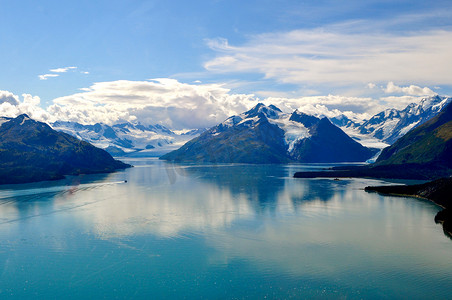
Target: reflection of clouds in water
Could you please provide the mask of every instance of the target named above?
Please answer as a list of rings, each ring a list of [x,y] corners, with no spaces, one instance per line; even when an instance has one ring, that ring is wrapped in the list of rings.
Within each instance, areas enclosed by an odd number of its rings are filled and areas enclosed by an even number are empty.
[[[353,269],[365,276],[368,267],[389,269],[387,256],[394,257],[405,266],[411,264],[411,258],[419,256],[419,250],[427,253],[418,268],[425,264],[437,265],[438,261],[430,253],[429,248],[436,236],[431,234],[434,214],[416,201],[364,193],[362,188],[367,185],[377,185],[382,182],[367,180],[296,179],[289,177],[294,171],[283,166],[193,166],[172,165],[156,161],[150,166],[138,166],[121,173],[110,174],[102,181],[91,183],[81,183],[72,192],[58,191],[51,195],[35,195],[36,199],[18,196],[14,203],[0,204],[0,218],[6,217],[10,219],[38,214],[57,216],[56,221],[72,222],[84,232],[92,234],[101,239],[111,239],[127,244],[128,239],[133,240],[134,236],[151,235],[167,239],[187,237],[214,249],[207,258],[213,264],[228,264],[233,261],[247,260],[263,270],[280,270],[289,274],[304,274],[314,279],[323,276],[344,276],[346,270]],[[70,248],[70,244],[65,245],[66,240],[50,241],[54,249]],[[119,179],[126,177],[129,183],[120,183]],[[10,226],[3,226],[0,230],[10,230]],[[418,235],[424,238],[419,243]]]
[[[222,191],[210,186],[204,186],[203,189],[195,192],[184,189],[179,189],[175,191],[168,191],[168,187],[144,188],[130,185],[129,188],[125,185],[110,187],[108,192],[103,189],[83,195],[83,201],[94,203],[88,209],[78,210],[75,214],[83,218],[88,226],[97,235],[102,238],[125,237],[130,235],[145,234],[153,234],[165,237],[176,237],[185,232],[197,232],[227,227],[237,218],[252,218],[253,212],[245,198],[232,198],[229,193]],[[105,197],[106,192],[110,195],[108,201],[94,202],[101,197]]]
[[[139,167],[131,169],[127,176],[129,180],[127,184],[96,189],[79,195],[81,201],[93,204],[75,212],[86,221],[87,226],[101,238],[123,237],[139,234],[153,234],[164,237],[177,237],[187,233],[218,232],[229,228],[241,220],[255,222],[268,213],[277,218],[287,215],[303,215],[304,207],[308,201],[315,201],[316,205],[322,207],[336,192],[328,192],[326,198],[313,193],[309,196],[310,191],[318,188],[318,184],[331,185],[331,179],[324,182],[312,180],[301,181],[286,177],[266,176],[271,173],[267,168],[275,168],[275,166],[235,166],[176,165],[160,162],[150,167]],[[56,203],[61,202],[56,198]],[[98,203],[99,199],[105,200]]]
[[[10,205],[9,201],[7,202],[6,203],[3,199],[0,203],[0,223],[5,223],[12,219],[16,219],[19,214],[19,210],[17,206],[15,205]]]
[[[255,174],[245,174],[232,170],[227,167],[218,169],[204,166],[182,166],[159,162],[150,167],[137,167],[129,170],[126,175],[129,183],[96,188],[86,192],[71,194],[73,202],[90,204],[77,210],[73,214],[84,219],[90,231],[103,238],[107,238],[149,233],[165,237],[177,237],[184,233],[212,231],[217,231],[229,227],[238,220],[252,220],[256,218],[256,214],[260,214],[260,195],[269,190],[273,192],[263,201],[276,203],[277,195],[284,183],[280,180],[277,187],[258,183]],[[67,206],[68,195],[60,195],[53,200],[56,206]]]

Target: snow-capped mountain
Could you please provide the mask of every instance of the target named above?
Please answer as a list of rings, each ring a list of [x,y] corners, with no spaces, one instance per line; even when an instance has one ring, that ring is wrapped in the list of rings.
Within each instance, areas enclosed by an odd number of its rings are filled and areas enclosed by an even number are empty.
[[[14,118],[0,118],[0,184],[11,183],[22,183],[46,180],[64,179],[64,175],[71,175],[114,172],[115,170],[127,168],[131,166],[114,159],[105,151],[85,142],[64,133],[53,130],[48,124],[31,119],[28,115],[22,114]]]
[[[151,125],[147,126],[140,124],[123,123],[110,126],[105,124],[99,123],[92,125],[85,125],[75,122],[70,122],[59,121],[50,124],[53,129],[67,133],[80,139],[88,142],[100,148],[105,149],[113,155],[135,155],[158,156],[178,148],[186,142],[199,134],[202,129],[178,132],[174,132],[162,125]]]
[[[364,161],[372,156],[375,152],[361,145],[349,137],[345,133],[326,118],[319,118],[296,111],[291,114],[284,113],[274,105],[266,106],[260,103],[249,111],[229,118],[222,123],[210,129],[180,148],[161,157],[163,159],[173,161],[202,162],[224,162],[257,163],[316,162],[322,163],[333,162],[357,162]]]
[[[60,121],[49,125],[56,130],[62,131],[100,147],[117,156],[124,155],[159,156],[177,149],[187,142],[203,133],[206,129],[183,130],[179,131],[171,130],[161,125],[153,125],[147,126],[140,124],[123,123],[111,126],[99,123],[92,125],[83,125],[76,122],[64,122]],[[392,144],[411,129],[422,124],[439,113],[445,105],[452,101],[451,97],[433,96],[421,100],[418,104],[414,103],[409,105],[404,110],[388,109],[364,121],[343,114],[330,118],[331,123],[339,127],[348,135],[365,147],[382,149]],[[273,125],[282,131],[282,142],[289,156],[289,161],[294,159],[290,155],[299,141],[311,137],[313,129],[309,128],[318,122],[323,117],[309,115],[296,111],[292,114],[286,114],[273,105],[266,106],[260,103],[249,111],[229,118],[225,121],[209,130],[213,135],[217,135],[233,127],[237,130],[243,127],[252,127],[262,123],[262,115],[266,119],[269,125]],[[10,118],[2,118],[0,123],[7,120]]]
[[[398,165],[407,164],[419,164],[423,165],[427,164],[437,166],[433,169],[438,170],[445,168],[452,168],[452,103],[445,106],[443,110],[433,118],[406,134],[391,146],[383,150],[376,163],[382,165],[394,164]]]
[[[350,136],[365,146],[372,147],[383,148],[392,144],[409,131],[436,116],[446,105],[452,101],[451,97],[437,96],[434,96],[422,99],[418,104],[414,103],[410,104],[403,110],[392,109],[388,109],[377,114],[368,120],[361,123],[357,123],[350,120],[346,117],[342,115],[331,119],[332,122],[346,132]]]
[[[327,171],[299,172],[295,173],[294,177],[299,178],[338,177],[367,177],[380,178],[434,180],[451,176],[452,172],[452,103],[449,103],[433,118],[411,130],[392,145],[383,150],[375,163],[363,166],[355,166],[351,167],[345,166],[337,167]],[[437,194],[443,199],[450,200],[450,194],[445,193],[443,194]]]

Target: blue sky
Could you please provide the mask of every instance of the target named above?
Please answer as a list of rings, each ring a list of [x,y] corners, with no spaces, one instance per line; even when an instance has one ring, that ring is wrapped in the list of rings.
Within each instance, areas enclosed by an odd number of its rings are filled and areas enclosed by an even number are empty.
[[[152,123],[152,108],[162,109],[160,90],[180,108],[186,100],[189,107],[204,105],[214,97],[218,107],[205,113],[212,116],[209,124],[249,106],[250,101],[270,99],[297,99],[299,105],[320,103],[330,109],[353,110],[359,113],[370,113],[389,106],[401,107],[414,99],[435,93],[452,95],[452,50],[452,1],[233,1],[45,1],[0,1],[2,16],[0,20],[0,60],[2,68],[0,75],[0,90],[11,93],[21,103],[25,101],[23,94],[27,94],[34,104],[45,110],[40,116],[46,113],[60,114],[60,118],[76,119],[88,112],[69,116],[67,111],[76,109],[75,105],[109,108],[123,107],[122,112],[101,120],[108,122],[139,119]],[[168,94],[170,90],[186,91],[182,99]],[[167,116],[167,120],[159,119],[154,121],[170,124],[174,116]],[[112,99],[112,87],[121,97]],[[128,96],[136,106],[126,106]],[[139,94],[145,88],[153,94]],[[167,108],[172,103],[163,100]],[[96,118],[92,114],[85,121]],[[140,113],[130,114],[144,108]]]

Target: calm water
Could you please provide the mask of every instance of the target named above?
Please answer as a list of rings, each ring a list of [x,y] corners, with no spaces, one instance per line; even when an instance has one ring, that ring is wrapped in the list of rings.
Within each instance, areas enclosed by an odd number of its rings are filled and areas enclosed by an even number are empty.
[[[309,297],[348,298],[449,298],[452,292],[452,241],[444,235],[441,226],[434,223],[434,217],[439,208],[428,202],[408,198],[388,197],[367,193],[362,190],[366,185],[380,185],[382,181],[358,179],[336,181],[329,179],[292,179],[293,172],[316,167],[299,165],[258,166],[246,165],[188,166],[174,165],[152,159],[128,160],[136,167],[116,174],[75,177],[65,181],[0,187],[0,298],[64,299],[111,298],[197,298],[219,299],[230,298],[305,298]]]

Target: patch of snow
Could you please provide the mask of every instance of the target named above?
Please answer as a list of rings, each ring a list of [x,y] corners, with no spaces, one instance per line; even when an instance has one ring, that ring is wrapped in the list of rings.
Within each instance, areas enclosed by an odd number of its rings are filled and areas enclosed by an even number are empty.
[[[24,115],[22,122],[19,124],[22,125],[24,124],[26,120],[30,120],[30,118],[25,116]]]
[[[404,135],[413,128],[417,126],[419,124],[420,120],[419,121],[412,123],[408,125],[401,130],[400,131],[400,135],[402,136]]]
[[[381,127],[378,129],[381,129],[383,132],[383,137],[387,137],[392,133],[394,129],[397,125],[399,123],[400,119],[393,119],[391,120],[386,121],[388,122],[383,123]]]
[[[378,158],[383,150],[382,148],[381,150],[377,152],[374,156],[366,161],[366,163],[375,163]]]
[[[443,108],[452,101],[452,98],[448,97],[447,97],[437,104],[433,105],[431,108],[434,112],[438,112],[442,110],[442,108]]]
[[[229,118],[222,123],[224,125],[222,126],[228,127],[228,128],[233,126],[239,123],[243,120],[243,117],[241,116],[233,116]]]
[[[242,120],[238,123],[236,124],[239,125],[246,125],[250,127],[254,126],[260,119],[259,116],[255,116],[257,117],[247,118]]]
[[[288,145],[288,153],[292,152],[295,144],[300,140],[310,137],[309,130],[301,123],[289,120],[291,114],[282,114],[279,119],[273,119],[269,120],[269,122],[276,125],[284,131],[284,136],[286,145]]]
[[[104,124],[88,125],[84,125],[74,122],[56,122],[51,125],[53,129],[64,132],[92,144],[97,147],[105,149],[110,146],[118,148],[127,153],[142,151],[148,152],[153,149],[146,149],[150,146],[154,147],[154,152],[169,152],[172,148],[177,147],[182,145],[200,134],[178,134],[171,131],[164,127],[152,126],[147,127],[139,125],[127,124],[121,124],[121,126],[109,126]],[[189,132],[189,130],[180,132]]]
[[[343,126],[345,127],[340,127],[346,134],[362,145],[369,148],[373,148],[382,149],[389,146],[389,144],[385,143],[371,135],[367,134],[361,134],[357,128],[353,128],[347,127]]]
[[[190,133],[195,131],[198,129],[184,129],[180,130],[172,130],[172,132],[173,132],[177,135],[181,135],[190,134]]]

